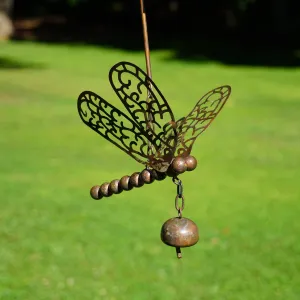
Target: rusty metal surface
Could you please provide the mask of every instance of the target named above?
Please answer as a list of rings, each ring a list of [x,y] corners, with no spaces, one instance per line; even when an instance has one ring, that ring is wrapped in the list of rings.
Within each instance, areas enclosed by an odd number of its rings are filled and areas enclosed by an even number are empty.
[[[122,190],[127,191],[131,190],[132,188],[133,190],[133,187],[131,183],[129,182],[130,176],[126,175],[124,176],[120,179],[120,185],[122,188]]]
[[[153,182],[155,179],[150,169],[147,169],[143,170],[140,174],[141,179],[142,179],[145,184],[149,184]]]
[[[185,158],[185,162],[187,167],[187,171],[193,171],[197,166],[197,159],[193,156],[190,155]]]
[[[109,188],[109,184],[110,183],[107,182],[103,183],[100,187],[100,193],[105,197],[109,197],[113,194],[112,193]]]
[[[177,157],[173,160],[171,165],[172,169],[174,172],[174,173],[178,175],[183,173],[187,170],[187,166],[185,160],[185,158],[179,156]]]
[[[161,231],[161,240],[166,244],[173,247],[180,247],[180,248],[193,246],[197,243],[199,239],[199,235],[197,225],[191,220],[187,218],[181,217],[177,217],[167,220],[163,225]]]
[[[133,187],[138,188],[143,186],[144,184],[144,182],[140,175],[140,172],[134,172],[130,177],[129,181],[132,185]]]
[[[102,199],[103,197],[103,196],[100,191],[100,186],[98,185],[94,186],[93,186],[90,191],[90,194],[93,199],[98,200]]]
[[[117,194],[121,193],[123,189],[122,188],[120,184],[120,180],[116,179],[114,180],[112,180],[109,185],[109,189],[112,193],[113,194]]]

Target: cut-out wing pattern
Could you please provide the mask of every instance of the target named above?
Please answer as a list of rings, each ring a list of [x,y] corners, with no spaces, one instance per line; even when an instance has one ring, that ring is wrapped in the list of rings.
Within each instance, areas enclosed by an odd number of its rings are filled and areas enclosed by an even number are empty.
[[[176,140],[176,155],[182,156],[184,157],[189,155],[191,151],[193,144],[200,134],[204,132],[218,114],[226,102],[231,92],[230,86],[223,86],[216,88],[204,95],[198,102],[193,109],[187,116],[180,119],[175,122],[169,122],[165,127],[164,135],[161,136],[164,141],[170,140]],[[165,149],[164,147],[160,147],[156,155],[160,155]],[[175,128],[177,134],[175,139],[173,131]],[[172,158],[170,159],[167,155],[166,159],[171,163]],[[166,141],[165,144],[169,144]]]
[[[186,156],[190,154],[193,145],[198,136],[206,130],[221,110],[229,97],[231,92],[231,87],[226,85],[214,89],[203,96],[198,102],[190,113],[186,117],[181,119],[176,122],[176,126],[178,134],[176,147],[177,149],[177,155]]]
[[[146,165],[148,162],[147,148],[149,139],[141,130],[137,124],[133,122],[130,118],[98,95],[89,91],[84,91],[79,95],[78,102],[78,109],[80,117],[85,124],[105,138],[139,162]]]
[[[164,125],[168,122],[175,122],[174,116],[170,107],[166,100],[155,84],[147,75],[144,71],[135,65],[129,62],[120,62],[112,67],[109,73],[109,79],[112,87],[135,122],[150,135],[156,135],[158,140],[163,143],[172,141],[164,141],[161,137],[164,133]],[[174,140],[173,143],[164,145],[168,148],[175,148]]]
[[[129,62],[120,62],[112,67],[109,74],[109,80],[114,90],[127,110],[130,116],[125,114],[98,95],[89,91],[82,92],[78,98],[78,113],[85,124],[142,164],[149,166],[161,172],[166,172],[174,157],[178,155],[185,157],[190,154],[193,144],[198,137],[211,123],[223,107],[231,92],[230,86],[221,86],[205,94],[187,116],[175,122],[173,113],[167,102],[153,81],[140,68]]]

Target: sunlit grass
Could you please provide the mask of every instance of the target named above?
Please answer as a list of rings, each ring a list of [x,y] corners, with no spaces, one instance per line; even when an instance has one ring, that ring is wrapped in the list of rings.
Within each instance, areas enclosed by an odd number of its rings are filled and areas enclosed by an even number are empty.
[[[76,101],[79,93],[85,90],[92,90],[122,110],[121,103],[108,83],[108,72],[111,66],[121,60],[130,61],[144,68],[144,54],[92,47],[41,45],[30,43],[9,43],[1,45],[0,56],[26,64],[26,69],[0,68],[0,155],[1,208],[0,213],[0,299],[194,299],[243,300],[254,299],[299,299],[300,292],[299,259],[300,167],[300,101],[300,71],[294,70],[223,66],[216,63],[189,63],[169,60],[170,51],[154,52],[152,56],[153,78],[167,99],[177,119],[187,114],[202,95],[219,85],[231,84],[233,93],[228,103],[209,129],[196,142],[193,153],[198,158],[198,169],[182,176],[186,201],[184,215],[198,223],[201,239],[196,246],[183,250],[183,260],[177,261],[174,249],[163,245],[160,240],[160,227],[165,220],[176,215],[174,200],[176,189],[170,179],[100,201],[92,201],[89,196],[89,187],[141,170],[142,166],[99,136],[83,124],[77,112]]]

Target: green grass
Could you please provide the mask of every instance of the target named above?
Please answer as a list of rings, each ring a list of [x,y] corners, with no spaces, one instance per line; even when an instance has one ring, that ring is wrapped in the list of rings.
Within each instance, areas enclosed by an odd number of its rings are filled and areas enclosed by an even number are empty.
[[[184,215],[198,223],[201,239],[196,246],[183,250],[183,260],[177,260],[173,249],[160,242],[160,227],[165,220],[176,215],[174,207],[175,188],[170,179],[100,201],[90,200],[89,187],[143,169],[139,164],[84,125],[77,114],[76,101],[80,92],[87,89],[94,91],[118,107],[123,108],[107,81],[109,68],[118,61],[125,60],[135,63],[144,68],[144,54],[80,46],[59,46],[17,42],[0,45],[0,57],[23,66],[25,68],[0,68],[0,182],[1,186],[0,231],[0,299],[73,299],[141,300],[146,299],[219,300],[300,299],[299,221],[300,207],[300,69],[274,69],[224,66],[216,63],[197,64],[168,60],[172,53],[168,51],[152,52],[153,78],[168,100],[177,119],[188,113],[201,95],[220,84],[230,84],[233,90],[231,98],[212,126],[196,142],[193,153],[198,158],[198,169],[182,176],[186,201]]]

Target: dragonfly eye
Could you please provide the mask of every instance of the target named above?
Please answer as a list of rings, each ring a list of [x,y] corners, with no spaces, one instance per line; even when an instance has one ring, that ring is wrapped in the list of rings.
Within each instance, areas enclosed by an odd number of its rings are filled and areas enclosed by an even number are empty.
[[[185,158],[185,162],[187,167],[187,171],[193,171],[197,166],[197,159],[193,156],[190,155]]]
[[[184,173],[187,169],[187,167],[185,159],[182,157],[179,156],[177,157],[173,160],[171,166],[173,172],[174,170],[174,173],[179,174],[180,174]]]

